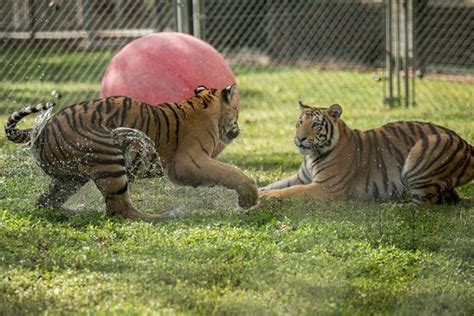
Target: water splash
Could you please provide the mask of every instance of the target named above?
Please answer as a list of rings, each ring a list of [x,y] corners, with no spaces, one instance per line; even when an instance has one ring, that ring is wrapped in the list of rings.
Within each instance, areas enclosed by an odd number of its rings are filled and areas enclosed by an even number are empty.
[[[134,206],[139,210],[146,213],[155,214],[165,212],[174,211],[177,217],[185,217],[195,213],[202,214],[207,212],[211,213],[224,210],[239,211],[237,194],[233,191],[222,187],[200,187],[196,188],[180,186],[174,184],[165,177],[160,178],[140,179],[132,182],[130,186],[131,200]],[[105,204],[101,194],[93,182],[88,182],[79,192],[74,195],[65,203],[64,207],[77,212],[105,212]]]
[[[131,128],[120,127],[112,130],[111,134],[115,144],[121,148],[124,154],[127,172],[131,179],[140,178],[157,177],[162,176],[164,172],[164,168],[156,149],[155,143],[143,132],[139,130]]]
[[[138,209],[147,212],[154,213],[172,210],[181,214],[191,213],[197,210],[230,209],[234,209],[238,208],[238,200],[237,195],[234,191],[226,189],[222,187],[202,187],[194,188],[181,186],[173,184],[164,174],[164,169],[158,156],[155,157],[155,167],[152,162],[154,155],[157,155],[155,143],[145,134],[138,130],[126,128],[117,128],[112,131],[113,136],[123,149],[126,157],[127,170],[131,175],[132,180],[136,178],[138,180],[131,183],[130,188],[132,195],[132,200]],[[139,165],[141,170],[137,170],[134,166],[129,164],[133,161],[135,162],[140,161]],[[145,172],[150,165],[152,172]],[[151,179],[147,179],[146,174],[148,173]]]
[[[53,98],[60,99],[62,96],[60,92],[56,90],[53,90],[51,93],[51,95]]]
[[[1,154],[0,159],[4,161],[6,166],[5,170],[0,170],[7,175],[13,177],[25,177],[37,179],[41,178],[42,174],[38,167],[37,169],[36,159],[31,155],[31,151],[29,147],[23,145],[14,151],[10,153],[5,153]]]
[[[69,198],[64,205],[64,208],[71,210],[75,212],[105,212],[105,204],[102,196],[100,192],[92,181],[90,181],[75,194]]]
[[[138,180],[131,186],[132,196],[135,205],[141,210],[150,213],[157,213],[165,211],[178,211],[186,216],[187,214],[207,212],[211,213],[218,210],[235,210],[240,209],[238,205],[238,197],[235,191],[219,186],[209,187],[203,186],[194,188],[192,187],[173,184],[168,178],[164,177],[159,179],[146,179]]]
[[[166,176],[154,177],[163,173],[163,167],[160,163],[154,175],[149,178],[143,179],[143,169],[137,173],[138,178],[130,184],[131,198],[133,203],[140,211],[148,213],[157,213],[175,211],[177,215],[185,217],[197,212],[201,214],[205,212],[212,213],[219,210],[239,210],[237,194],[233,191],[219,186],[213,187],[203,187],[193,188],[173,184]],[[27,150],[31,153],[39,135],[51,116],[52,108],[38,114],[35,120],[30,145],[17,153],[22,156],[21,174],[28,173],[38,181],[44,184],[45,190],[49,181],[48,177],[37,177],[42,173],[31,155],[26,152]],[[64,207],[77,212],[105,212],[105,204],[101,194],[93,182],[88,182],[79,192],[74,195],[65,203]],[[123,136],[127,136],[121,140],[135,145],[128,145],[128,159],[139,155],[143,160],[140,165],[150,166],[154,150],[154,142],[142,132],[135,130],[131,135],[125,130],[121,130]],[[25,160],[26,155],[30,158]]]
[[[53,109],[53,107],[51,107],[45,111],[41,111],[35,118],[34,127],[33,125],[31,136],[30,145],[30,149],[32,149],[34,156],[35,154],[35,148],[34,148],[37,138],[40,134],[43,129],[51,116],[51,113]],[[47,102],[50,103],[52,102]]]

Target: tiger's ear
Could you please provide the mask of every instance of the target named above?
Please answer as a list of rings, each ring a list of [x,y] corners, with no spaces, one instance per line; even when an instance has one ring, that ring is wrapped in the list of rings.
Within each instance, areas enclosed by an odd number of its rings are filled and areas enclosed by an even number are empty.
[[[310,106],[303,104],[303,102],[299,100],[298,103],[300,111],[302,112],[306,110],[311,108]]]
[[[234,83],[222,90],[222,94],[225,100],[230,103],[232,104],[236,103],[234,102],[237,95],[237,85]]]
[[[201,92],[208,89],[206,86],[202,85],[199,85],[195,88],[194,93],[196,95],[197,95]]]
[[[342,107],[338,104],[334,104],[330,106],[328,110],[329,115],[336,119],[340,118],[340,117],[342,113]]]

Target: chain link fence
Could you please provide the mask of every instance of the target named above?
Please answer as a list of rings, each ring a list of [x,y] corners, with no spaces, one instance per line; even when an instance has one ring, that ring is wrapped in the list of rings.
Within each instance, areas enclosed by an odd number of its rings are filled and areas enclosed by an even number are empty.
[[[224,55],[236,74],[238,80],[270,87],[261,97],[277,101],[281,95],[295,103],[299,97],[320,106],[335,102],[356,107],[359,102],[377,106],[429,104],[441,108],[465,101],[460,98],[457,83],[469,84],[461,89],[472,96],[474,62],[473,55],[474,1],[470,0],[290,0],[275,1],[225,0],[75,0],[2,0],[0,27],[0,113],[7,113],[12,109],[63,94],[59,103],[63,105],[98,96],[101,78],[110,60],[119,49],[135,38],[158,31],[182,31],[192,33],[208,42]],[[252,91],[243,91],[243,102]]]

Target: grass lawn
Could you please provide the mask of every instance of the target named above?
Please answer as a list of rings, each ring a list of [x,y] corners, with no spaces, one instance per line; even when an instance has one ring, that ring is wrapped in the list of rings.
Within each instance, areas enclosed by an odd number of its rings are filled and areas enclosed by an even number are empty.
[[[248,211],[238,210],[236,193],[218,187],[197,189],[173,186],[166,179],[140,180],[133,185],[133,200],[140,210],[152,213],[180,208],[185,216],[172,221],[152,223],[105,218],[101,197],[92,185],[88,185],[68,203],[79,210],[77,215],[60,214],[52,210],[34,208],[34,201],[49,181],[35,165],[28,149],[5,141],[3,130],[0,134],[0,315],[21,314],[64,314],[74,312],[85,314],[303,314],[437,314],[474,315],[473,269],[474,265],[474,182],[460,189],[464,200],[455,206],[414,207],[410,205],[323,202],[300,199],[282,202],[264,201],[262,209]],[[432,121],[456,130],[470,143],[474,143],[473,106],[474,85],[427,78],[417,82],[417,108],[388,110],[379,104],[383,97],[381,83],[372,80],[373,73],[284,68],[235,69],[241,90],[241,136],[223,152],[219,159],[237,165],[263,185],[295,172],[302,158],[292,144],[298,99],[312,105],[342,104],[344,110],[343,117],[351,127],[372,128],[394,120],[409,119]],[[111,55],[98,61],[90,56],[58,54],[40,60],[45,73],[42,79],[17,79],[23,68],[0,79],[0,118],[3,123],[10,112],[25,105],[50,99],[51,90],[59,90],[65,97],[58,102],[60,106],[96,96],[99,83],[75,70],[79,61],[100,74]],[[55,74],[69,68],[64,80]]]

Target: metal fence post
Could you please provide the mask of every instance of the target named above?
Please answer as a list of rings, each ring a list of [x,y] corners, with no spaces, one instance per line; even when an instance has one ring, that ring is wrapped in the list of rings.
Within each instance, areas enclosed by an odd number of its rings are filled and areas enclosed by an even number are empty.
[[[91,46],[93,41],[92,12],[92,5],[91,0],[81,0],[80,3],[81,3],[83,7],[82,6],[83,20],[82,18],[83,24],[83,28],[85,32],[84,46],[89,47]]]
[[[386,79],[388,82],[386,86],[385,98],[384,102],[389,106],[393,106],[393,70],[392,47],[392,11],[391,0],[385,0],[385,43],[386,49],[385,53],[386,57],[385,59],[386,75]]]
[[[177,31],[182,33],[193,34],[193,26],[192,11],[193,5],[192,0],[176,0],[176,21]]]
[[[13,22],[15,31],[31,31],[32,16],[31,15],[31,2],[28,0],[24,0],[22,1],[13,1]]]
[[[391,106],[404,104],[408,108],[411,97],[413,106],[415,103],[414,94],[415,86],[414,77],[410,86],[410,78],[413,77],[414,69],[413,60],[415,60],[414,41],[413,25],[415,17],[413,9],[413,0],[385,0],[385,35],[386,57],[385,67],[386,69],[386,79],[389,83],[385,85],[385,103]],[[410,77],[410,67],[412,68],[412,74]],[[403,94],[402,91],[402,79],[403,81]]]
[[[177,31],[189,34],[199,38],[203,38],[204,34],[204,24],[202,21],[202,12],[204,11],[203,4],[200,0],[176,0],[176,21]]]
[[[416,72],[418,67],[417,62],[416,38],[417,18],[416,19],[417,5],[417,0],[410,0],[411,14],[411,22],[412,26],[411,31],[412,54],[411,58],[412,68],[412,79],[411,83],[412,89],[412,105],[415,106],[416,104],[415,92],[415,88]]]
[[[409,41],[408,18],[408,0],[403,0],[402,4],[404,16],[404,103],[407,108],[409,105],[409,99],[410,95],[409,86],[409,82],[410,78],[409,73],[409,64],[410,60],[409,51]]]
[[[199,0],[192,0],[192,17],[193,31],[193,35],[198,38],[203,39],[205,34],[204,30],[203,15],[205,11],[204,6],[204,2],[203,2]]]
[[[401,91],[400,76],[401,64],[400,66],[401,60],[401,52],[400,48],[401,44],[400,15],[400,0],[395,0],[395,10],[391,10],[394,14],[395,20],[395,46],[396,48],[394,53],[395,55],[395,62],[396,82],[396,86],[397,88],[396,93],[397,103],[399,106],[401,99]]]

